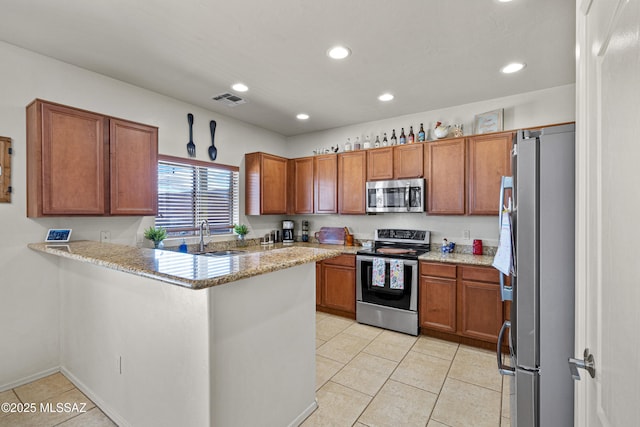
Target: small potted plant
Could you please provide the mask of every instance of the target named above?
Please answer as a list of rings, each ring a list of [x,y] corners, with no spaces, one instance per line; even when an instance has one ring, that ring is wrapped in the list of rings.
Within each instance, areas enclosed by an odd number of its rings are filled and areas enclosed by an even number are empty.
[[[153,241],[155,249],[159,249],[164,246],[163,241],[167,236],[167,231],[162,227],[150,227],[144,231],[144,237],[149,240]]]
[[[234,233],[235,232],[238,236],[239,244],[244,246],[245,242],[245,236],[249,231],[247,226],[243,224],[237,224],[233,226]]]

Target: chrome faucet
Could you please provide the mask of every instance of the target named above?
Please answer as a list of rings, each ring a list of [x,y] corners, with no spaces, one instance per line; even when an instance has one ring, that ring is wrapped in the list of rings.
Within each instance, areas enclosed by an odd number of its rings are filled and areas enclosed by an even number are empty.
[[[200,224],[199,229],[200,235],[199,250],[200,252],[204,252],[205,243],[204,242],[204,227],[205,223],[206,225],[207,234],[210,235],[210,227],[208,222],[205,218]]]

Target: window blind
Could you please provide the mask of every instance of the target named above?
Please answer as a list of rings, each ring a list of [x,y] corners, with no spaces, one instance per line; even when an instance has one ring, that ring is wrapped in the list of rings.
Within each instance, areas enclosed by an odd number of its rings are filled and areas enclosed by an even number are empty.
[[[195,235],[201,222],[206,219],[209,224],[212,234],[231,234],[231,227],[239,222],[239,174],[237,168],[231,167],[211,165],[204,165],[200,162],[183,159],[175,159],[161,158],[158,163],[158,213],[156,219],[156,226],[166,228],[169,235]]]

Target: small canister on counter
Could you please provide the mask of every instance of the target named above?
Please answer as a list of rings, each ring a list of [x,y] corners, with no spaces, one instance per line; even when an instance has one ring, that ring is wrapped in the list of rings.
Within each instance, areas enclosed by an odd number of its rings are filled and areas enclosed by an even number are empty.
[[[473,242],[473,254],[476,255],[482,255],[483,253],[483,245],[482,240],[478,239],[474,239]]]

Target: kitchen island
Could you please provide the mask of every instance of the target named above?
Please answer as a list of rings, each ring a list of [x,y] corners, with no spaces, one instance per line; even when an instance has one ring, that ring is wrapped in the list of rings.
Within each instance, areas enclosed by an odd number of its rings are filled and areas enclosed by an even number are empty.
[[[244,255],[211,257],[93,242],[71,242],[66,246],[28,245],[31,249],[58,256],[61,312],[61,371],[120,425],[151,426],[292,426],[299,425],[317,406],[315,399],[315,261],[336,256],[345,248],[325,249],[311,246],[283,247],[270,250],[248,249]]]

